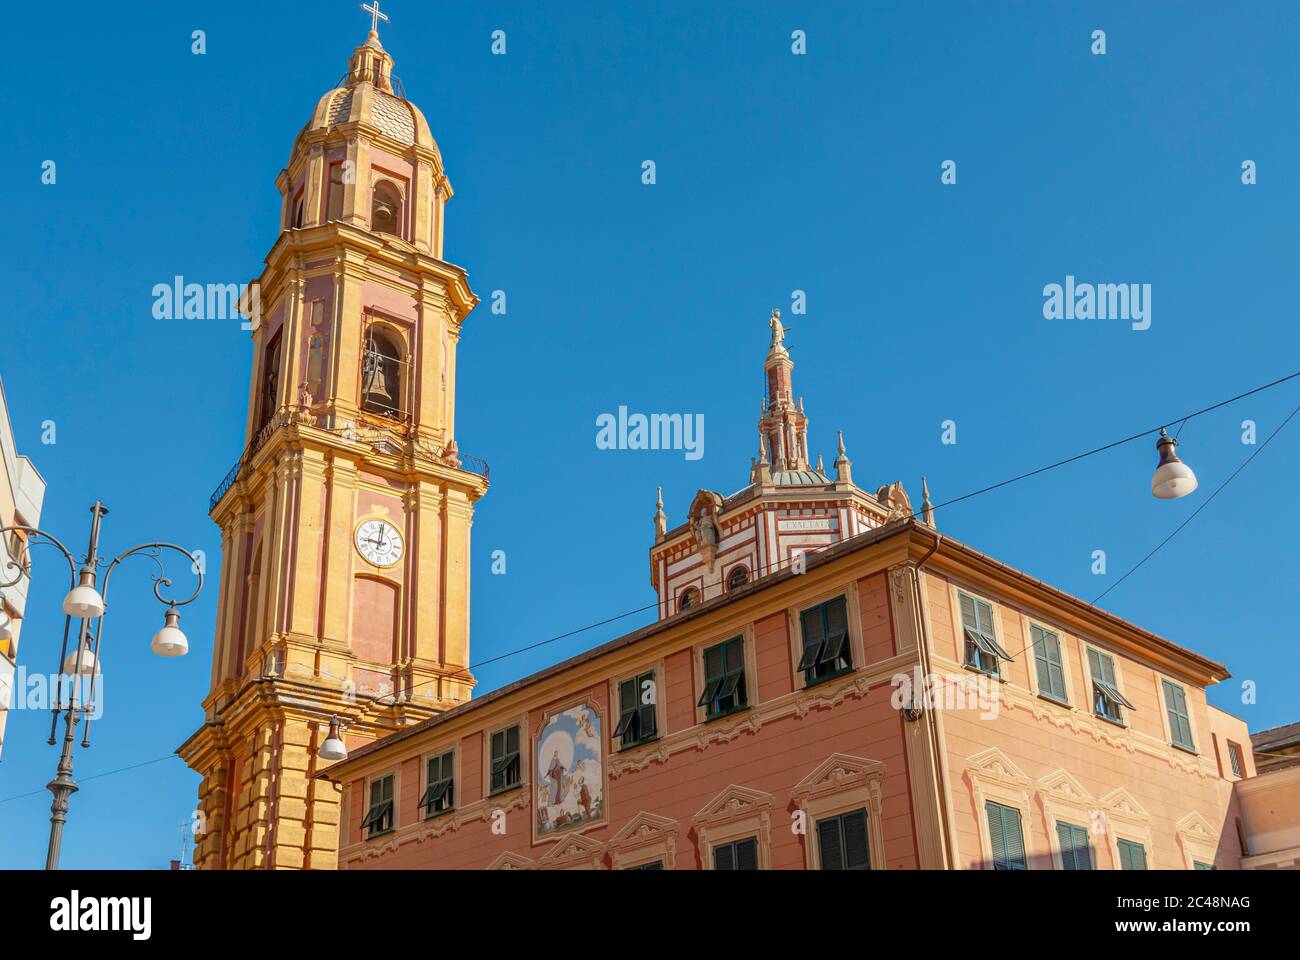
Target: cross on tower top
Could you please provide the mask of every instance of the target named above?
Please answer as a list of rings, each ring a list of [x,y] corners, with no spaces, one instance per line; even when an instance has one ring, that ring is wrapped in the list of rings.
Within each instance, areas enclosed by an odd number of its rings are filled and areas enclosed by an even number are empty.
[[[372,15],[372,22],[371,33],[377,35],[378,21],[390,22],[389,17],[381,12],[379,8],[379,0],[374,0],[373,5],[364,3],[360,5],[362,10]]]

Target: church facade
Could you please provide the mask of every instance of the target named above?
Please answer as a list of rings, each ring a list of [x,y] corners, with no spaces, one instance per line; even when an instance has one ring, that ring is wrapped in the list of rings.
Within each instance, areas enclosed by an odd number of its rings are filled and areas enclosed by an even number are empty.
[[[1222,665],[1057,590],[940,532],[923,483],[919,510],[898,482],[858,488],[843,438],[831,469],[809,457],[806,415],[779,315],[772,313],[755,455],[737,492],[698,491],[683,522],[670,527],[660,499],[648,561],[659,612],[655,623],[476,699],[469,670],[469,549],[473,507],[487,491],[487,468],[458,450],[454,428],[456,351],[462,325],[477,302],[462,269],[443,259],[443,208],[452,190],[423,114],[393,88],[391,60],[374,32],[353,54],[344,83],[322,96],[279,178],[282,228],[261,275],[245,451],[211,501],[223,541],[219,614],[204,722],[179,751],[201,778],[198,868],[1105,869],[1239,867],[1241,834],[1226,746],[1249,741],[1242,722],[1207,705],[1205,688],[1229,677]],[[321,757],[337,734],[347,743],[346,760]]]

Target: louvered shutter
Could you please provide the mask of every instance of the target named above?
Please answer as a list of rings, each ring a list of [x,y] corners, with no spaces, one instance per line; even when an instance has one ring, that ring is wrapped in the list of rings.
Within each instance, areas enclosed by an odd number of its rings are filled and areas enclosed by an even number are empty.
[[[1005,860],[1005,845],[1000,805],[987,800],[986,805],[986,813],[990,834],[990,842],[992,853],[994,869],[1005,868],[1002,864]]]
[[[740,841],[736,844],[736,870],[758,870],[757,853],[757,841],[751,838]]]
[[[867,813],[863,809],[842,815],[842,830],[844,845],[845,865],[846,869],[870,869],[870,860]]]
[[[734,847],[732,844],[726,844],[715,847],[714,854],[714,866],[715,870],[732,870],[736,869]]]
[[[845,868],[842,846],[841,823],[839,817],[831,817],[818,822],[817,827],[822,870],[841,870]]]

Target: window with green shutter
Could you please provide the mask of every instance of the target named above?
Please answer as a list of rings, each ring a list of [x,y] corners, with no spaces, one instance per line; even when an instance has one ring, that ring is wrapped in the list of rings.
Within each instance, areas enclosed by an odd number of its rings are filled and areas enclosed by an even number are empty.
[[[394,826],[394,776],[390,774],[371,781],[370,788],[369,806],[366,817],[362,821],[361,828],[366,837],[372,837],[392,830]]]
[[[852,669],[851,646],[848,629],[846,598],[841,596],[802,612],[800,616],[803,651],[796,669],[803,674],[807,686],[847,673]]]
[[[510,789],[519,785],[521,781],[520,741],[520,727],[516,725],[492,734],[491,743],[490,791],[494,794]]]
[[[454,754],[452,750],[440,755],[428,758],[427,763],[426,789],[420,800],[420,806],[425,812],[426,818],[450,811],[454,808],[454,775],[453,768]]]
[[[705,708],[707,719],[714,719],[747,707],[747,695],[745,677],[743,637],[736,637],[725,642],[703,650],[704,686],[697,705]]]
[[[1113,657],[1090,647],[1087,653],[1093,689],[1093,698],[1094,714],[1103,717],[1116,723],[1123,723],[1122,708],[1134,709],[1133,705],[1120,693],[1117,682]]]
[[[732,842],[715,845],[713,849],[714,863],[714,870],[758,870],[757,843],[756,838],[751,837]]]
[[[657,735],[656,704],[657,695],[654,671],[650,671],[636,677],[628,679],[619,684],[620,718],[613,735],[620,739],[622,749],[655,739]]]
[[[1120,839],[1117,843],[1120,860],[1120,869],[1125,870],[1148,870],[1147,865],[1145,849],[1142,844],[1128,840]]]
[[[1213,864],[1200,861],[1194,861],[1194,870],[1214,870],[1215,868]]]
[[[986,813],[990,834],[993,865],[994,870],[1023,870],[1027,869],[1020,811],[1015,808],[991,801],[986,801]]]
[[[1030,629],[1036,664],[1039,694],[1064,704],[1068,702],[1059,638],[1055,632],[1049,631],[1035,624],[1031,624]]]
[[[1081,826],[1058,821],[1056,826],[1062,866],[1066,870],[1093,870],[1092,852],[1087,831]]]
[[[964,662],[966,666],[995,677],[1000,673],[999,660],[1013,661],[1013,657],[998,643],[991,604],[960,592],[959,599],[965,643]]]
[[[856,810],[817,821],[817,831],[821,870],[869,870],[870,864],[867,811]]]
[[[1168,680],[1162,681],[1171,739],[1173,744],[1189,750],[1195,750],[1192,734],[1189,714],[1184,688]]]

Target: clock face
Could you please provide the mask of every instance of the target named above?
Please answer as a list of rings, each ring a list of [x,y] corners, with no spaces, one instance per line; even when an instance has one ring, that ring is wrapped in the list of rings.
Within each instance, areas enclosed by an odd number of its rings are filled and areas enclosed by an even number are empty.
[[[404,546],[401,534],[392,524],[385,520],[371,519],[363,522],[357,529],[355,535],[355,546],[362,557],[375,566],[384,567],[391,566],[399,562],[403,554]]]

